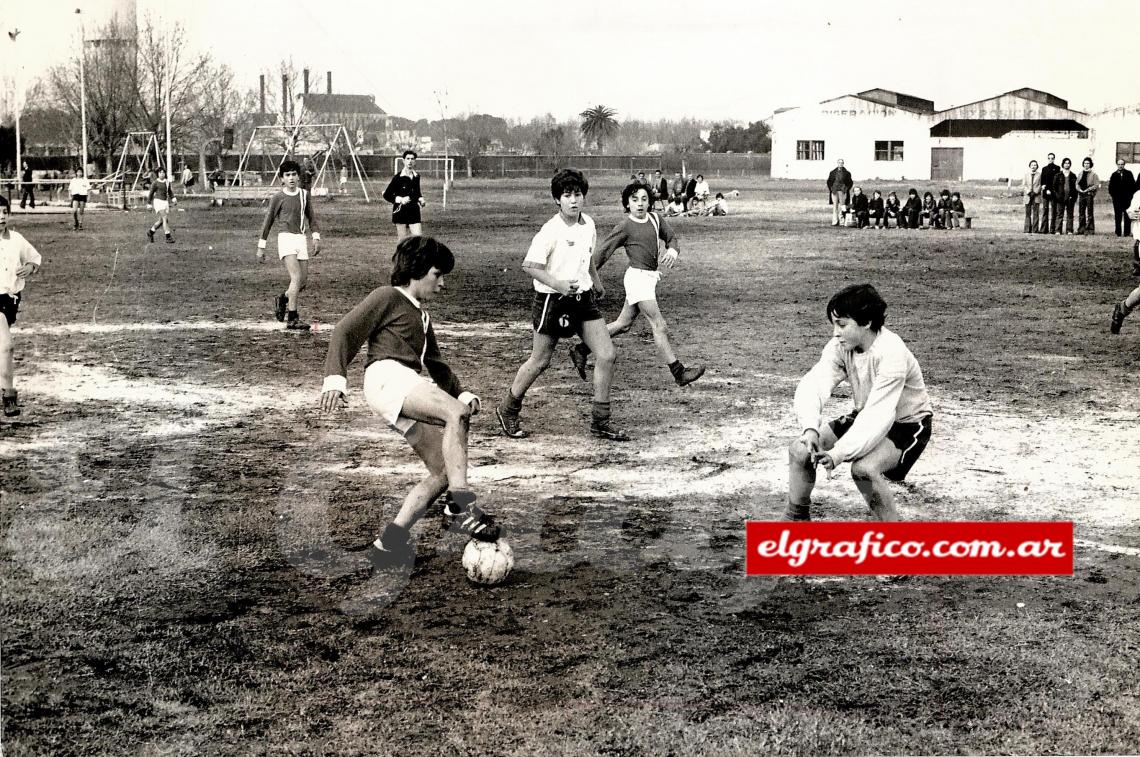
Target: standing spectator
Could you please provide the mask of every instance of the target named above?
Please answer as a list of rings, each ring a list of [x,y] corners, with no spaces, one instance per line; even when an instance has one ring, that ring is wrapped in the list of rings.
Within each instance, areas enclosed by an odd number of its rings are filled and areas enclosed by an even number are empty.
[[[1029,171],[1023,176],[1023,197],[1025,210],[1024,233],[1033,233],[1038,230],[1040,203],[1042,188],[1042,176],[1038,169],[1039,165],[1036,160],[1031,160],[1028,165]]]
[[[1061,171],[1054,177],[1052,185],[1053,199],[1053,234],[1065,234],[1065,223],[1067,220],[1067,234],[1073,234],[1074,211],[1077,199],[1077,177],[1071,170],[1071,159],[1063,158],[1061,165]]]
[[[420,176],[415,170],[417,155],[415,151],[409,149],[404,151],[402,158],[404,164],[402,170],[391,179],[383,194],[384,199],[392,204],[392,222],[396,227],[398,241],[408,236],[418,236],[422,234],[422,228],[420,208],[425,204],[420,187]]]
[[[695,200],[699,201],[702,210],[706,209],[711,192],[708,182],[704,179],[703,175],[697,175],[694,190],[694,196]]]
[[[900,216],[901,225],[905,228],[916,229],[920,227],[922,208],[922,203],[915,188],[910,188],[907,200],[902,209]]]
[[[184,194],[189,194],[190,188],[195,182],[194,175],[191,169],[184,162],[181,175],[182,182],[184,189]]]
[[[850,201],[850,193],[853,186],[853,179],[851,174],[844,166],[844,159],[838,159],[836,168],[830,172],[827,181],[827,187],[829,195],[829,203],[832,207],[832,226],[839,226],[841,213],[845,212]]]
[[[339,171],[338,180],[339,194],[347,194],[348,172],[347,164],[342,164]]]
[[[1125,160],[1121,158],[1117,160],[1117,170],[1110,176],[1108,189],[1113,205],[1115,231],[1116,237],[1131,235],[1131,220],[1128,215],[1127,210],[1132,197],[1136,190],[1136,183],[1135,178],[1131,172],[1127,170]]]
[[[1082,162],[1082,170],[1077,182],[1078,210],[1078,216],[1079,220],[1077,234],[1082,235],[1095,235],[1094,209],[1094,197],[1100,186],[1099,178],[1093,170],[1093,160],[1087,156]]]
[[[21,181],[22,187],[20,207],[24,210],[26,201],[30,200],[30,208],[35,209],[35,200],[33,178],[33,173],[26,160],[22,162],[22,168]]]
[[[1042,197],[1042,205],[1039,232],[1047,234],[1052,233],[1056,220],[1054,214],[1054,202],[1053,183],[1056,176],[1062,170],[1055,163],[1055,153],[1048,153],[1046,166],[1041,169]]]
[[[655,171],[654,180],[655,183],[652,194],[655,206],[658,201],[663,211],[669,198],[669,186],[668,181],[664,178],[660,169]]]
[[[687,199],[685,193],[685,189],[686,183],[680,171],[676,171],[671,188],[670,200],[676,202],[681,202],[684,210],[687,210]]]

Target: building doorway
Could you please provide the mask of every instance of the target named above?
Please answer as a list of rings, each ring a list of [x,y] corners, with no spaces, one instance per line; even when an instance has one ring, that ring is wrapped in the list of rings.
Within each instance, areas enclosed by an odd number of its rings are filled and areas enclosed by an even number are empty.
[[[931,151],[931,170],[930,175],[931,179],[961,180],[963,175],[963,164],[964,148],[943,148],[933,147]]]

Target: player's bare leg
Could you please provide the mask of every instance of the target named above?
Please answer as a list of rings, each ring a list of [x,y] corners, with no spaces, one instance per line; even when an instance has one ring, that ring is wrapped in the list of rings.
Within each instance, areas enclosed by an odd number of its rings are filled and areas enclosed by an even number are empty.
[[[0,387],[4,402],[4,414],[11,416],[19,414],[18,406],[16,404],[16,392],[14,388],[14,347],[9,326],[5,317],[0,317]]]
[[[406,226],[407,230],[407,235],[416,236],[422,236],[422,223],[414,223]]]
[[[595,354],[594,385],[591,431],[595,436],[613,441],[627,441],[629,437],[611,425],[610,393],[616,360],[616,352],[604,320],[596,319],[582,324],[580,335],[587,348]]]
[[[406,496],[400,509],[393,521],[399,527],[408,529],[423,516],[428,506],[447,490],[448,482],[442,445],[443,434],[441,428],[419,423],[408,434],[406,438],[412,448],[424,463],[428,470],[428,474],[413,486]]]
[[[898,521],[900,517],[894,505],[894,497],[884,473],[893,468],[899,463],[901,453],[889,439],[883,439],[865,456],[852,462],[851,469],[853,481],[866,501],[876,519],[882,521]]]
[[[647,300],[637,304],[650,324],[653,331],[654,340],[659,356],[669,368],[678,386],[684,386],[700,378],[706,370],[703,365],[697,364],[687,368],[678,360],[668,337],[667,322],[662,313],[656,300]]]
[[[813,450],[802,439],[798,438],[789,445],[789,480],[788,507],[784,517],[787,520],[810,520],[811,495],[817,479],[816,464],[812,456]],[[836,439],[829,426],[824,426],[820,434],[820,438],[816,452],[830,450]]]
[[[287,304],[287,328],[294,329],[307,330],[309,326],[299,320],[298,308],[300,292],[304,289],[307,282],[308,272],[308,261],[298,260],[297,255],[287,255],[283,260],[290,278],[290,283],[285,293]]]
[[[397,235],[397,242],[401,241],[410,235],[410,229],[408,224],[395,224]]]
[[[506,395],[496,408],[496,417],[505,434],[514,438],[523,438],[527,433],[521,429],[519,417],[525,394],[541,374],[549,367],[557,342],[555,337],[533,332],[532,353],[519,369]]]
[[[634,304],[632,305],[627,302],[623,306],[622,310],[616,320],[607,325],[607,330],[611,338],[629,331],[636,318],[640,311],[638,305]]]
[[[467,459],[468,432],[471,414],[471,408],[437,387],[426,383],[416,387],[404,400],[401,415],[411,419],[436,426],[442,426],[441,451],[449,489],[467,489]]]

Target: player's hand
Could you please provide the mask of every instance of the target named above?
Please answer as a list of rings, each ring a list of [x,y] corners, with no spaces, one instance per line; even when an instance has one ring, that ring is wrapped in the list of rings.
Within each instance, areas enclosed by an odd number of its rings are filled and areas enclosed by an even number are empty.
[[[816,464],[824,467],[829,473],[836,467],[836,463],[829,452],[820,452],[813,456]]]
[[[426,204],[426,202],[423,197],[419,198],[418,203],[420,207],[424,207]]]
[[[567,296],[572,296],[578,293],[579,289],[579,285],[577,280],[571,280],[567,282],[566,289],[567,290],[563,293]]]
[[[348,405],[347,400],[344,394],[338,390],[332,390],[326,391],[321,395],[320,406],[320,411],[324,414],[331,414],[344,409]]]
[[[322,244],[321,240],[313,240],[313,253],[312,253],[314,257],[320,254],[322,250]]]
[[[470,409],[473,416],[478,414],[481,408],[481,403],[478,397],[474,397],[467,403]]]
[[[148,203],[146,207],[147,207],[148,210],[153,210],[153,205],[150,203]]]
[[[32,263],[25,263],[17,268],[15,273],[18,278],[23,278],[33,274],[38,270],[38,266]]]
[[[264,263],[265,257],[265,251],[259,247],[256,252],[256,258],[258,263]]]
[[[679,256],[677,251],[673,249],[667,249],[661,260],[661,264],[665,267],[669,269],[673,268]]]

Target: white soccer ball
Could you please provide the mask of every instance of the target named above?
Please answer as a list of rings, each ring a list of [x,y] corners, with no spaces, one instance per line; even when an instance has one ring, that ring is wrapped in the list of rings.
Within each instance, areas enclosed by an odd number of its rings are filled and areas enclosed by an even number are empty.
[[[503,539],[493,542],[471,539],[463,551],[462,564],[468,579],[474,583],[484,585],[495,585],[504,581],[510,573],[514,564],[513,552],[509,544]]]

